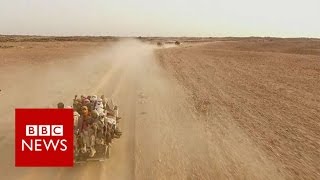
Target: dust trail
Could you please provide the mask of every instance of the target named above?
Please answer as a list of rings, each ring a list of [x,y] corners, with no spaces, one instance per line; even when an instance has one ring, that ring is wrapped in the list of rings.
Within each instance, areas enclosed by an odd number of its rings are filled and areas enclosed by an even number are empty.
[[[1,105],[1,123],[5,125],[1,127],[1,132],[5,132],[6,136],[0,145],[1,155],[0,170],[6,173],[2,176],[8,179],[82,179],[86,177],[111,177],[119,179],[132,179],[134,170],[134,164],[132,160],[129,164],[127,160],[133,157],[134,149],[134,144],[132,140],[134,136],[135,109],[131,107],[135,104],[135,75],[133,65],[137,65],[140,58],[150,58],[140,53],[148,50],[150,55],[153,48],[143,48],[147,46],[135,41],[129,40],[124,40],[108,46],[104,48],[100,48],[93,54],[88,54],[81,59],[58,60],[41,63],[37,66],[22,64],[14,68],[10,66],[0,68],[0,72],[6,75],[6,79],[0,78],[5,88],[6,94],[2,95],[1,100],[6,103]],[[82,94],[87,95],[93,93],[111,95],[119,103],[123,119],[129,122],[124,121],[121,125],[125,134],[121,139],[116,142],[113,148],[112,159],[105,163],[99,165],[92,163],[79,167],[71,168],[14,168],[14,143],[14,120],[13,113],[15,107],[55,107],[57,102],[62,101],[67,105],[72,103],[72,99],[75,94]],[[13,70],[18,72],[9,76],[7,72]],[[22,89],[27,90],[27,93],[21,93]]]
[[[13,156],[3,157],[14,150],[12,142],[8,148],[0,147],[1,155],[0,169],[7,171],[6,179],[80,179],[78,180],[91,178],[101,179],[209,179],[215,175],[213,171],[212,158],[208,151],[208,144],[203,126],[198,120],[191,105],[186,101],[187,97],[184,91],[157,63],[154,56],[154,47],[134,40],[123,40],[110,46],[101,49],[94,54],[88,54],[84,59],[68,61],[54,61],[11,76],[11,80],[23,79],[23,83],[11,88],[14,93],[7,94],[6,99],[12,98],[12,103],[22,107],[44,107],[48,105],[54,106],[59,101],[71,103],[74,94],[93,94],[111,96],[119,106],[121,119],[120,126],[124,135],[114,143],[111,150],[111,158],[104,163],[94,162],[72,168],[46,168],[22,169],[5,166],[4,162],[13,162]],[[16,88],[31,88],[29,93],[17,94]],[[10,111],[10,106],[6,105],[4,112]],[[23,78],[36,76],[35,80]],[[13,119],[9,115],[6,120]],[[4,83],[10,85],[10,82]]]

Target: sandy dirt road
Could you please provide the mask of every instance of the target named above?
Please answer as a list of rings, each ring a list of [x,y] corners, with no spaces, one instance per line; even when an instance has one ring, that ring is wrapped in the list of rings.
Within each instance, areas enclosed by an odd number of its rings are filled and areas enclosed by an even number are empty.
[[[0,176],[5,179],[22,179],[26,180],[47,179],[74,179],[78,180],[85,179],[164,179],[209,178],[211,172],[210,158],[207,151],[207,144],[202,132],[201,125],[197,120],[190,105],[185,100],[183,90],[163,72],[156,62],[153,53],[154,47],[132,40],[122,40],[81,57],[67,60],[53,59],[33,64],[18,61],[24,58],[15,53],[7,55],[5,51],[1,51],[3,60],[10,63],[2,62],[0,69],[0,81],[2,86],[0,112],[1,116],[0,163]],[[110,160],[104,163],[94,162],[70,168],[14,168],[14,107],[54,107],[58,101],[63,101],[68,106],[75,94],[104,94],[113,98],[120,108],[122,119],[121,127],[124,133],[123,137],[114,143]],[[18,60],[10,64],[12,59]],[[33,58],[40,58],[36,54]]]

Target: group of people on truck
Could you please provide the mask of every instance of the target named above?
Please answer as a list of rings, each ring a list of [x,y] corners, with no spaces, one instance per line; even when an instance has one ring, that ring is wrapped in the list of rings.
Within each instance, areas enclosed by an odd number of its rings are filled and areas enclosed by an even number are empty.
[[[103,94],[100,98],[96,95],[88,96],[83,96],[82,94],[80,98],[76,95],[73,101],[73,107],[65,107],[68,108],[73,108],[74,112],[74,145],[76,149],[80,148],[81,153],[86,153],[89,149],[89,157],[93,157],[96,153],[95,144],[101,144],[110,145],[113,138],[119,138],[122,134],[118,126],[119,121],[122,117],[119,117],[119,112],[118,106],[114,105],[113,100],[105,98]],[[65,108],[63,103],[58,103],[58,108]]]

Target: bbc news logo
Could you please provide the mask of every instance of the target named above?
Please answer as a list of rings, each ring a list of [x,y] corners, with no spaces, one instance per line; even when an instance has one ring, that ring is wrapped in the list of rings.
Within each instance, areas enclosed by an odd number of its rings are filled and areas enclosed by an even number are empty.
[[[48,142],[46,139],[38,138],[34,138],[36,139],[32,139],[29,141],[22,139],[22,151],[25,151],[25,149],[32,151],[50,151],[48,150],[52,149],[55,151],[66,151],[67,149],[66,142],[68,141],[65,139],[60,139],[56,140],[50,139]],[[26,136],[40,136],[38,137],[47,136],[45,137],[52,136],[63,136],[63,125],[26,125]]]
[[[73,113],[72,109],[16,109],[15,136],[15,165],[18,166],[73,166]]]

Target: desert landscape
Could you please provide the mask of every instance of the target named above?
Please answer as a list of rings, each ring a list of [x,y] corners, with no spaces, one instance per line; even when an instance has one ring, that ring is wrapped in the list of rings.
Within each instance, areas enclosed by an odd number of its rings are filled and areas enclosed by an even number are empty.
[[[146,37],[134,38],[108,37],[53,37],[31,36],[0,36],[0,160],[0,172],[3,179],[22,179],[26,180],[49,179],[171,179],[320,179],[320,39],[294,38],[290,39],[249,37],[245,38],[168,38]],[[57,103],[61,101],[71,105],[74,94],[103,94],[114,99],[119,105],[122,118],[121,127],[124,135],[112,145],[111,157],[107,162],[101,163],[92,162],[70,168],[14,168],[14,109],[24,107],[55,108]],[[163,47],[156,46],[157,42],[163,42]],[[175,46],[176,40],[182,43]]]
[[[176,48],[157,51],[161,65],[171,73],[189,92],[190,99],[199,113],[204,118],[202,122],[206,124],[206,132],[211,142],[221,144],[222,148],[229,138],[234,138],[235,143],[230,140],[230,146],[223,151],[234,151],[243,152],[240,154],[253,153],[255,148],[276,166],[279,174],[284,173],[285,176],[309,179],[319,179],[320,140],[320,122],[320,90],[320,40],[290,39],[256,39],[252,38],[232,41],[220,41],[182,48]],[[231,159],[225,168],[235,172],[242,171],[240,161],[232,160],[229,152],[225,158]],[[242,163],[247,164],[252,156],[243,156]],[[248,138],[253,147],[247,146],[243,141]],[[244,134],[243,136],[237,135],[237,130]]]

